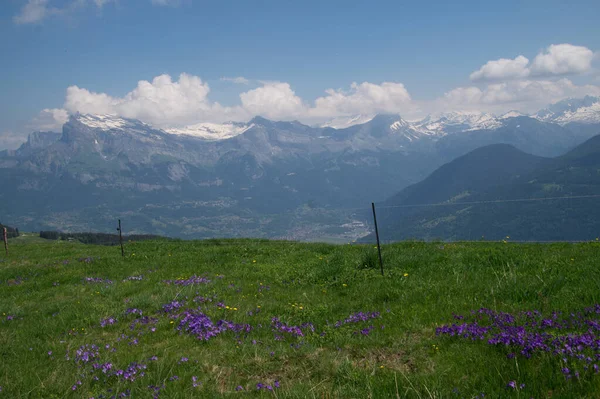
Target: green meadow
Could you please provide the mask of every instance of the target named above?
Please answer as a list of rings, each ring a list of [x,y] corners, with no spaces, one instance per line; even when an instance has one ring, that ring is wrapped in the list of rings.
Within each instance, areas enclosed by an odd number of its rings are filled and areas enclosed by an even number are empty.
[[[600,351],[595,340],[597,314],[587,313],[584,324],[548,329],[544,339],[582,333],[592,334],[590,348],[583,350],[591,362],[548,351],[535,351],[529,356],[522,355],[518,344],[490,344],[487,340],[435,334],[438,327],[464,322],[453,315],[465,315],[482,308],[514,314],[536,310],[544,317],[575,314],[600,302],[600,243],[519,244],[508,242],[403,242],[383,246],[385,276],[380,274],[376,248],[371,245],[336,245],[257,240],[158,241],[126,242],[124,259],[118,247],[86,245],[75,242],[46,241],[27,234],[9,241],[10,253],[0,257],[0,398],[174,398],[209,397],[346,398],[546,398],[598,398],[600,378],[592,368]]]

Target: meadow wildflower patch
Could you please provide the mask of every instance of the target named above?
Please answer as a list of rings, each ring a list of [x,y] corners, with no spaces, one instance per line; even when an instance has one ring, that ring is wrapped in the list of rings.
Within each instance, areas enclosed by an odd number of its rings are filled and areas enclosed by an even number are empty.
[[[169,397],[275,396],[279,398],[312,396],[321,397],[548,397],[593,397],[600,389],[600,305],[596,305],[600,248],[596,242],[588,244],[526,245],[495,243],[448,244],[411,242],[384,246],[386,276],[369,267],[358,267],[366,247],[242,240],[226,246],[195,242],[129,243],[129,252],[137,256],[124,258],[112,248],[69,243],[59,246],[12,246],[13,252],[25,255],[0,263],[0,285],[8,294],[0,296],[0,341],[11,343],[0,347],[0,397],[67,398]]]
[[[187,310],[182,313],[177,329],[181,331],[195,336],[197,339],[207,341],[226,331],[232,331],[236,333],[250,332],[253,328],[248,324],[238,324],[224,320],[219,320],[215,322],[208,316],[199,310]]]
[[[194,275],[188,278],[179,278],[172,280],[164,280],[164,283],[168,285],[187,286],[199,284],[207,284],[211,282],[208,278]]]
[[[544,316],[539,310],[524,311],[513,314],[484,308],[473,311],[468,316],[454,315],[456,322],[436,328],[437,336],[446,336],[483,342],[505,351],[507,358],[511,359],[518,355],[528,359],[540,354],[546,354],[560,358],[561,371],[566,378],[580,378],[583,373],[598,374],[600,361],[600,303],[580,311],[567,313],[556,311]]]

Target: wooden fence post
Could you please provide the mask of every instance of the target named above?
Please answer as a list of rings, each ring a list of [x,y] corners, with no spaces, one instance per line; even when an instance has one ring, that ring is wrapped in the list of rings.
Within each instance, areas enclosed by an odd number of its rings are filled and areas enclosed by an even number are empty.
[[[384,275],[384,271],[382,257],[381,252],[380,241],[378,232],[378,228],[376,216],[375,205],[376,204],[372,203],[372,209],[374,220],[375,229],[379,259],[380,267],[382,276]]]
[[[122,220],[118,219],[118,226],[117,230],[119,231],[119,237],[120,245],[121,249],[122,257],[124,257],[124,250],[123,246],[122,235],[121,221]]]
[[[7,228],[5,227],[3,227],[3,239],[5,248],[6,256],[8,256],[8,241]]]

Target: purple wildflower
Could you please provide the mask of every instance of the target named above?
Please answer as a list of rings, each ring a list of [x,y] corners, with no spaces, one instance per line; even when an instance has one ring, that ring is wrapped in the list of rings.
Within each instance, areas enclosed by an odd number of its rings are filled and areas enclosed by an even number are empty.
[[[197,276],[195,275],[187,279],[163,280],[164,283],[169,285],[174,284],[172,285],[186,286],[200,284],[206,284],[210,283],[210,280],[205,277]]]
[[[166,313],[171,313],[181,308],[185,305],[185,301],[175,301],[175,300],[171,302],[162,306],[162,310]]]
[[[271,324],[273,331],[289,334],[294,337],[304,337],[307,329],[314,333],[314,326],[310,323],[304,323],[299,326],[290,326],[280,321],[278,317],[272,317]],[[276,335],[276,340],[280,340],[284,338],[279,335]]]
[[[125,312],[126,315],[133,314],[137,314],[141,316],[142,316],[143,313],[142,310],[135,308],[127,308]]]
[[[113,284],[113,281],[108,279],[105,279],[97,277],[84,277],[83,281],[87,283],[100,284]]]
[[[112,317],[110,317],[100,321],[100,327],[104,328],[105,327],[109,325],[114,325],[117,321],[118,320]]]
[[[538,353],[547,353],[560,357],[565,364],[561,370],[567,379],[574,377],[579,378],[579,371],[572,371],[566,364],[582,364],[584,370],[591,370],[598,371],[598,367],[593,365],[594,361],[600,360],[600,305],[595,305],[582,311],[565,314],[558,312],[552,312],[550,317],[545,317],[537,310],[511,314],[484,308],[472,311],[469,317],[453,317],[461,322],[442,326],[436,329],[436,334],[476,341],[483,341],[490,345],[508,348],[507,358],[511,359],[518,355],[529,358]]]
[[[228,330],[238,333],[251,331],[252,327],[247,324],[237,324],[224,320],[220,320],[216,322],[199,310],[188,310],[183,313],[177,329],[188,333],[197,337],[198,339],[207,341],[212,338]]]
[[[338,328],[346,324],[350,324],[364,322],[373,319],[380,318],[380,312],[355,312],[345,319],[340,321],[337,321],[334,325],[334,327]]]

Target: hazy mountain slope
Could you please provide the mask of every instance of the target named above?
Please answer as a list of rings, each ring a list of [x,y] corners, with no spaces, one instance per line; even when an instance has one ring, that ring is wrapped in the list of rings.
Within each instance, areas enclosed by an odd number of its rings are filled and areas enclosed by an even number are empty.
[[[440,139],[437,145],[439,151],[451,157],[459,156],[480,147],[492,144],[510,144],[522,151],[541,156],[557,156],[581,143],[583,139],[590,138],[576,135],[567,128],[553,123],[544,122],[528,117],[523,116],[504,119],[502,125],[495,129],[477,130],[465,132],[460,134],[448,135]]]
[[[504,144],[495,144],[477,149],[452,161],[436,170],[423,181],[408,187],[381,204],[383,205],[418,204],[437,203],[451,200],[465,193],[475,191],[480,192],[492,187],[506,183],[515,178],[530,171],[538,165],[544,158],[531,155],[518,150],[512,146]]]
[[[441,167],[421,183],[407,188],[381,205],[381,216],[385,221],[381,223],[382,237],[387,240],[396,240],[409,238],[478,239],[483,236],[489,239],[502,239],[509,235],[512,239],[529,240],[575,240],[596,238],[600,229],[600,211],[597,205],[598,198],[519,202],[501,202],[507,200],[527,198],[532,199],[595,195],[600,194],[600,136],[596,136],[564,155],[550,159],[543,159],[527,155],[505,146],[495,145],[477,150]],[[416,204],[438,204],[443,202],[449,205],[425,207],[405,207]],[[480,201],[484,204],[469,204]]]

